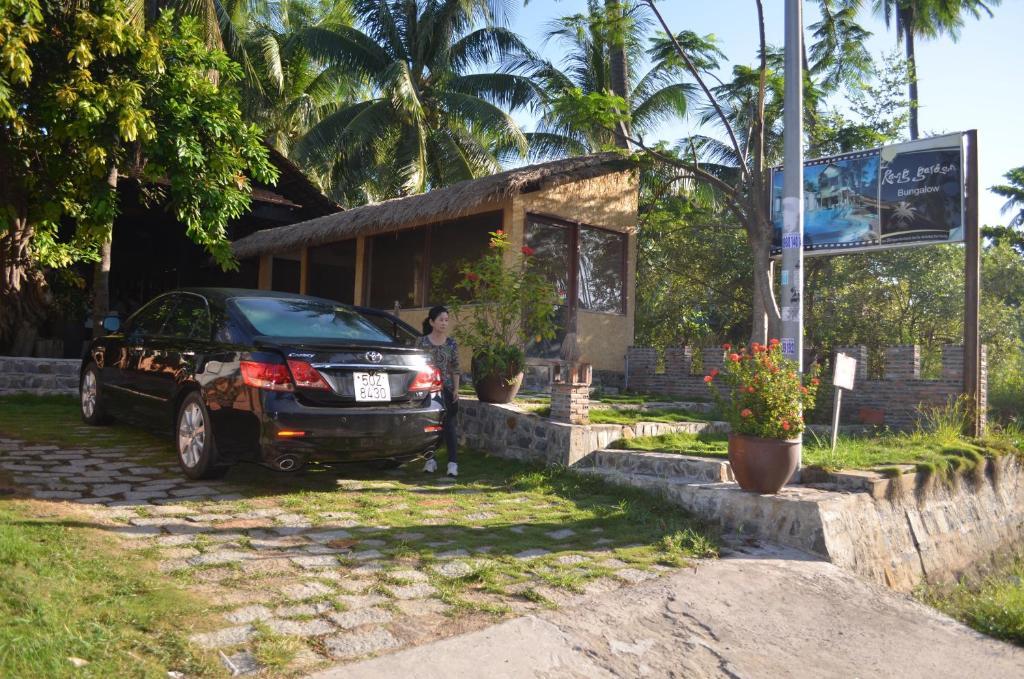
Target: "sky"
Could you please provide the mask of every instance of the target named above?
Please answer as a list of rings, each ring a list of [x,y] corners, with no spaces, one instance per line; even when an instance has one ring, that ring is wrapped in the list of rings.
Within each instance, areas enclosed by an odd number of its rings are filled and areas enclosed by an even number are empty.
[[[993,8],[994,19],[968,20],[957,44],[945,37],[935,41],[916,42],[921,105],[918,111],[922,137],[977,128],[979,136],[980,223],[986,225],[1005,224],[1010,215],[999,214],[1005,200],[986,189],[1005,180],[1001,176],[1012,168],[1024,165],[1024,63],[1021,59],[1021,29],[1024,25],[1024,0],[1004,0],[1001,6]],[[690,30],[700,34],[715,34],[723,51],[733,63],[755,63],[758,30],[755,0],[663,0],[656,3],[673,31]],[[542,47],[546,24],[557,17],[585,12],[585,0],[534,0],[513,10],[509,26],[546,58],[557,62],[560,47],[553,41]],[[874,33],[867,46],[876,58],[897,46],[895,35],[882,21],[865,11],[861,23]],[[783,0],[765,0],[767,42],[779,46],[783,45]],[[673,141],[689,133],[688,122],[663,127],[663,138]],[[816,2],[806,2],[804,26],[817,21]],[[533,121],[527,116],[517,117],[528,130]]]

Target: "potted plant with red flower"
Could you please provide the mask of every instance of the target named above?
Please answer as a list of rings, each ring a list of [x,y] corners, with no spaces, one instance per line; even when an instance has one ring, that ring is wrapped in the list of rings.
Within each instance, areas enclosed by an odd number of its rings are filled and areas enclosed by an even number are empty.
[[[783,357],[779,339],[773,339],[766,345],[755,343],[735,348],[728,344],[722,345],[726,355],[722,371],[712,370],[703,378],[713,392],[723,416],[731,425],[728,448],[730,465],[741,488],[762,493],[777,493],[792,475],[799,463],[800,443],[798,436],[805,428],[804,414],[813,408],[820,382],[820,366],[815,364],[801,379],[796,362]]]
[[[478,260],[460,267],[462,278],[455,288],[463,294],[449,301],[448,306],[458,318],[454,333],[457,342],[472,349],[472,370],[474,387],[481,402],[506,403],[513,399],[521,386],[525,364],[525,346],[530,339],[552,339],[556,332],[554,315],[558,300],[554,285],[531,267],[532,249],[524,245],[514,258],[506,255],[512,245],[506,233],[500,229],[491,233],[490,251]],[[516,263],[510,266],[510,259],[515,259]]]

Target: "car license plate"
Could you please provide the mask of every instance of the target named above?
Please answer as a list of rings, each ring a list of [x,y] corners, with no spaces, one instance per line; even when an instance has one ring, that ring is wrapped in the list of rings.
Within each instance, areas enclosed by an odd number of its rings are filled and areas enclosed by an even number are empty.
[[[362,402],[386,402],[391,400],[390,386],[387,373],[381,372],[354,372],[353,376],[354,382],[355,400]]]

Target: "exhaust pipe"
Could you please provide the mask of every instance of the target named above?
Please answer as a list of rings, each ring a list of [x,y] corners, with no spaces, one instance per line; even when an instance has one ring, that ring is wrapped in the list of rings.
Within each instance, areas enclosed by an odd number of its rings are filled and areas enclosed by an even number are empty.
[[[285,455],[275,459],[272,463],[272,467],[279,471],[286,472],[297,470],[301,465],[300,460],[296,457],[292,455]]]

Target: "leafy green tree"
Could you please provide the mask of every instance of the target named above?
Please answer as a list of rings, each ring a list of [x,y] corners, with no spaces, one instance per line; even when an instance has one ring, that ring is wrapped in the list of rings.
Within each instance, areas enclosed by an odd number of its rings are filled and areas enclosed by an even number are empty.
[[[531,54],[518,36],[500,24],[501,20],[488,0],[354,0],[353,9],[362,29],[323,26],[311,27],[301,33],[306,51],[322,65],[347,69],[365,79],[370,88],[369,96],[344,106],[316,124],[297,146],[297,156],[325,169],[353,201],[406,195],[499,171],[503,156],[525,154],[528,142],[509,112],[531,103],[537,92],[528,78],[514,73],[485,70],[494,62]]]
[[[883,18],[887,27],[894,26],[897,36],[897,43],[905,46],[909,75],[909,97],[911,104],[909,123],[911,140],[917,139],[919,135],[918,110],[920,104],[916,62],[915,43],[918,38],[931,39],[944,35],[956,42],[964,25],[966,15],[979,20],[983,15],[994,16],[990,8],[1002,4],[1000,0],[873,0],[874,11]]]
[[[1011,217],[1007,225],[1011,228],[1018,229],[1024,229],[1024,166],[1010,170],[1004,176],[1009,183],[990,187],[991,191],[1007,199],[1001,210],[1001,214],[1011,213]]]
[[[223,267],[234,265],[226,233],[227,222],[248,210],[251,192],[248,175],[267,182],[276,178],[258,129],[243,122],[234,89],[221,85],[241,78],[241,71],[222,51],[209,49],[195,20],[165,13],[152,30],[143,30],[118,0],[93,0],[85,5],[63,6],[47,3],[21,14],[5,9],[0,29],[14,35],[11,25],[23,27],[19,59],[5,61],[3,76],[9,84],[0,97],[0,263],[4,272],[0,292],[0,346],[10,346],[19,328],[35,326],[46,302],[40,267],[64,267],[76,261],[99,259],[101,250],[109,253],[113,222],[119,212],[118,178],[125,173],[136,177],[153,189],[185,227],[188,237],[205,247]],[[105,313],[105,290],[96,290],[96,314]],[[208,77],[210,71],[220,73],[220,84]],[[109,258],[100,269],[109,271]]]

